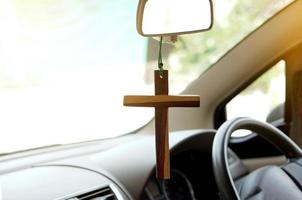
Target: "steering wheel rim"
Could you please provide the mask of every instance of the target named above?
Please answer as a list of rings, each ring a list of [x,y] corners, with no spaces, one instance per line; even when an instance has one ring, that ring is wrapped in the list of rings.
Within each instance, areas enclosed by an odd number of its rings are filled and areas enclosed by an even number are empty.
[[[255,132],[259,135],[267,140],[277,147],[288,159],[293,159],[302,157],[302,152],[298,145],[294,143],[291,139],[278,129],[270,124],[258,121],[248,118],[235,118],[235,119],[225,122],[218,130],[215,136],[213,144],[212,153],[212,162],[213,166],[214,174],[218,188],[221,193],[222,198],[228,200],[239,200],[240,198],[235,186],[228,164],[227,154],[228,144],[230,140],[232,133],[237,130],[242,129],[246,129]]]

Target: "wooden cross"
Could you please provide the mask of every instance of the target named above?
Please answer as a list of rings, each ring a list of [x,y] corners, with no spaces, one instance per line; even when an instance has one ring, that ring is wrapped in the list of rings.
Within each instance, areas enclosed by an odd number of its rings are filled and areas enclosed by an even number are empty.
[[[159,71],[155,69],[154,73],[155,91],[155,96],[136,96],[132,95],[124,96],[124,106],[147,107],[155,107],[155,124],[156,146],[156,166],[157,178],[162,180],[170,178],[169,138],[168,137],[169,130],[168,129],[168,107],[200,107],[200,96],[174,96],[168,95],[168,71],[164,70],[163,76],[161,78]]]

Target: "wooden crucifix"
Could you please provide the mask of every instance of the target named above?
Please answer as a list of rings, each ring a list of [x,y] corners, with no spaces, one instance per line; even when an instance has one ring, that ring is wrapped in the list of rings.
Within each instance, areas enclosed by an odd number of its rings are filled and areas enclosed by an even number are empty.
[[[169,140],[168,133],[169,135],[168,124],[168,107],[200,107],[200,97],[196,95],[194,96],[190,96],[180,95],[176,96],[168,95],[168,70],[164,70],[161,77],[159,70],[155,70],[154,72],[155,92],[155,96],[136,96],[132,95],[124,96],[124,106],[147,107],[155,107],[155,120],[156,154],[156,166],[157,178],[162,180],[170,178],[170,161],[169,144]]]

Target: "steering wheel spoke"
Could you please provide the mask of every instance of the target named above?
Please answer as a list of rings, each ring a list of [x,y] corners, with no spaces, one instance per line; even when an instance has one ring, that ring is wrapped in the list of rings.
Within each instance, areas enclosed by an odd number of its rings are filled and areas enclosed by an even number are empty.
[[[293,159],[288,163],[283,166],[282,167],[282,168],[288,175],[296,184],[302,192],[302,158],[298,158],[300,159]]]
[[[302,152],[298,145],[294,143],[291,139],[278,129],[267,123],[261,122],[248,118],[236,118],[236,119],[225,122],[218,130],[215,136],[213,144],[212,155],[213,169],[217,185],[223,199],[229,200],[250,199],[302,199],[302,194],[300,189],[302,189]],[[269,166],[261,168],[252,172],[246,176],[234,182],[231,175],[227,157],[228,151],[228,144],[233,132],[240,129],[245,129],[257,133],[277,147],[288,158],[289,162],[281,168],[277,166]]]

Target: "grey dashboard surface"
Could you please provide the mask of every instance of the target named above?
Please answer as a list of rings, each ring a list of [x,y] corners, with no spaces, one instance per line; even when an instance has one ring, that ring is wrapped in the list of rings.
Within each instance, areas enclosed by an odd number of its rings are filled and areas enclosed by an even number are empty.
[[[73,167],[61,166],[46,166],[44,167],[35,167],[3,175],[0,178],[1,187],[2,199],[7,200],[16,200],[20,199],[25,200],[43,200],[66,199],[73,197],[75,195],[87,192],[92,189],[95,189],[113,185],[114,183],[107,178],[101,175],[91,171],[83,169]],[[115,187],[119,197],[124,195]]]
[[[116,186],[125,199],[138,199],[142,193],[150,175],[154,173],[155,161],[155,140],[153,134],[133,134],[112,140],[98,141],[91,144],[83,144],[70,147],[63,147],[55,150],[43,151],[43,153],[32,153],[25,156],[12,155],[12,158],[2,158],[0,169],[0,182],[2,186],[2,194],[5,200],[14,200],[18,199],[29,200],[57,199],[70,194],[86,190],[89,188],[112,184]],[[215,131],[211,130],[190,130],[175,132],[170,134],[170,144],[171,154],[183,151],[191,148],[203,151],[208,151],[211,147]]]
[[[124,188],[124,192],[129,193],[130,198],[135,199],[139,199],[144,189],[144,187],[150,176],[154,171],[155,163],[155,148],[154,135],[149,134],[143,137],[134,139],[128,142],[115,147],[108,150],[78,157],[55,161],[56,162],[47,163],[47,165],[59,165],[76,166],[85,168],[105,174],[117,183],[122,188]],[[215,131],[211,130],[190,130],[188,131],[182,131],[170,133],[170,144],[171,154],[186,150],[191,148],[200,150],[201,151],[208,151],[211,147]]]

